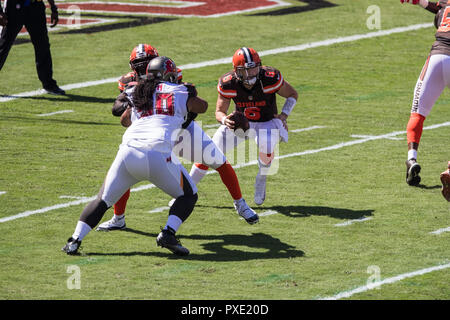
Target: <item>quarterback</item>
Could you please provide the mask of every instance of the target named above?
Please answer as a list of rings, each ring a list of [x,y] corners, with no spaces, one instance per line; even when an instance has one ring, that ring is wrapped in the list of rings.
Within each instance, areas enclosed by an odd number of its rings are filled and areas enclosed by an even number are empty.
[[[254,202],[258,205],[263,204],[266,196],[266,180],[274,155],[275,146],[280,141],[288,142],[287,119],[296,104],[298,97],[296,90],[284,79],[280,71],[274,68],[261,65],[261,60],[257,52],[253,48],[243,47],[235,52],[232,59],[233,70],[223,75],[219,79],[217,88],[218,92],[215,115],[217,120],[221,125],[214,135],[212,140],[224,154],[231,148],[234,148],[245,139],[236,139],[237,130],[246,128],[238,128],[235,119],[236,112],[227,114],[232,99],[239,114],[244,115],[249,124],[245,138],[249,138],[252,132],[259,150],[258,161],[259,170],[256,176],[255,185]],[[203,164],[197,163],[192,167],[190,174],[197,185],[209,168]],[[276,99],[277,94],[286,99],[280,114],[277,108]]]

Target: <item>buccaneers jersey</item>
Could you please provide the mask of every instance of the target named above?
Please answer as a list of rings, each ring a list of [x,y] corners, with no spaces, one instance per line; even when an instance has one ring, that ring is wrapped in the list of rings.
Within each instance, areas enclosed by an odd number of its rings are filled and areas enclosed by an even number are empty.
[[[441,0],[436,3],[430,2],[426,9],[436,14],[435,17],[435,25],[437,29],[436,36],[436,41],[432,44],[431,55],[438,54],[450,55],[450,4],[447,4],[448,0]]]
[[[138,80],[137,75],[135,71],[132,71],[121,77],[118,81],[118,87],[120,92],[122,92],[128,88],[132,87],[136,85]],[[182,70],[178,68],[177,71],[178,75],[177,79],[180,84],[182,80]]]
[[[234,71],[228,72],[219,78],[218,89],[219,94],[226,98],[233,100],[237,110],[243,112],[249,121],[258,122],[265,122],[274,118],[274,114],[277,114],[276,93],[284,84],[284,80],[280,72],[274,68],[266,66],[262,66],[260,70],[258,81],[250,90],[246,89],[242,83],[237,78]]]
[[[187,102],[192,94],[185,85],[163,82],[157,86],[153,95],[153,106],[148,110],[141,110],[135,107],[132,108],[132,124],[123,135],[122,144],[134,147],[149,147],[158,148],[160,152],[171,152],[176,136],[174,133],[176,129],[180,129],[188,113]],[[126,90],[129,93],[135,89],[131,88]]]

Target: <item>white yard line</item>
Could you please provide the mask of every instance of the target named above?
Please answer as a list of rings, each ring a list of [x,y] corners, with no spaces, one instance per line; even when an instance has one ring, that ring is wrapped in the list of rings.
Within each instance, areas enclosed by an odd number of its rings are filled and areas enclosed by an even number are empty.
[[[0,191],[0,195],[6,194],[6,191]]]
[[[261,213],[258,213],[259,218],[260,217],[272,215],[277,214],[279,214],[279,212],[273,210],[269,210]],[[239,219],[243,220],[243,219],[241,216]]]
[[[400,33],[432,27],[434,25],[430,23],[426,23],[424,24],[418,24],[373,32],[368,33],[330,39],[298,45],[261,51],[259,53],[260,56],[274,55],[282,53],[307,50],[308,49],[355,41],[390,35]],[[64,85],[60,87],[65,90],[65,91],[109,83],[117,82],[120,76],[117,77],[93,81]],[[232,62],[232,57],[227,57],[213,60],[179,66],[183,70],[194,69],[222,64],[228,64]],[[4,102],[23,97],[29,97],[43,94],[46,92],[41,89],[39,90],[15,94],[0,98],[0,102]]]
[[[439,229],[437,230],[429,233],[432,234],[436,234],[436,235],[446,232],[450,232],[450,227],[445,228]]]
[[[320,299],[321,300],[338,300],[344,298],[348,298],[356,294],[368,291],[381,286],[385,284],[391,284],[403,280],[407,278],[411,278],[417,276],[422,275],[436,271],[445,269],[450,268],[450,263],[446,264],[440,265],[415,271],[408,273],[403,274],[393,277],[377,282],[368,284],[349,291],[342,292],[334,296]]]
[[[373,219],[370,217],[364,217],[366,218],[355,219],[346,221],[346,222],[335,224],[334,226],[338,227],[347,226],[357,222],[362,222]]]
[[[39,114],[36,116],[42,116],[40,117],[48,116],[57,115],[55,114],[71,113],[75,111],[71,110],[59,110],[61,111],[51,112],[52,113]]]
[[[351,135],[351,137],[356,138],[367,138],[372,136],[369,135]],[[404,140],[404,138],[396,137],[389,137],[391,138],[387,138],[385,139],[396,140]]]
[[[166,206],[162,207],[156,208],[154,209],[147,212],[149,213],[157,213],[165,211],[170,209],[170,207]]]
[[[296,133],[300,132],[309,131],[316,129],[326,128],[326,126],[310,126],[312,127],[303,128],[299,129],[289,130],[289,133]]]
[[[345,147],[381,139],[386,139],[386,137],[391,137],[399,135],[406,134],[406,131],[397,131],[379,136],[371,136],[367,138],[340,143],[327,147],[288,154],[276,157],[275,159],[281,159],[306,155],[313,154],[325,151],[337,150]],[[28,211],[4,218],[0,218],[0,223],[9,221],[39,213],[42,213],[62,208],[64,208],[92,201],[96,197],[83,198],[79,200],[47,207],[40,209]],[[147,184],[136,188],[131,189],[131,192],[135,192],[150,189],[156,187],[152,184]],[[435,129],[441,127],[450,126],[450,122],[447,122],[422,128],[425,130]],[[252,161],[250,162],[236,165],[232,168],[241,168],[257,164],[257,161]],[[212,170],[207,172],[212,175],[218,171]]]

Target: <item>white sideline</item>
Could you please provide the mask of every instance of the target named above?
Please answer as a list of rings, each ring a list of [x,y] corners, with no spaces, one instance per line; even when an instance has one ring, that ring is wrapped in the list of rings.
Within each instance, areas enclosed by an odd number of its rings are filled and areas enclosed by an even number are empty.
[[[426,23],[422,24],[418,24],[373,32],[371,32],[364,34],[359,34],[345,37],[341,37],[303,44],[299,45],[273,49],[258,52],[260,56],[273,55],[296,51],[302,51],[308,49],[348,42],[372,38],[411,31],[425,28],[432,27],[433,23]],[[116,82],[121,77],[117,75],[117,77],[93,81],[64,85],[60,87],[64,90],[67,91],[75,89]],[[181,70],[193,69],[222,64],[228,64],[232,62],[232,57],[227,57],[203,62],[186,64],[186,65],[179,66]],[[46,93],[42,89],[38,90],[15,94],[13,95],[0,98],[0,103],[23,97],[28,97],[45,94]]]
[[[375,136],[370,136],[367,138],[346,142],[336,144],[331,146],[318,149],[307,150],[302,152],[293,153],[275,157],[275,159],[280,159],[305,155],[318,153],[324,151],[336,150],[345,147],[363,143],[370,141],[382,139],[386,139],[386,137],[392,137],[397,135],[406,134],[406,131],[397,131],[383,135]],[[0,223],[9,221],[39,213],[42,213],[58,209],[89,202],[95,199],[95,195],[94,197],[84,198],[79,200],[43,208],[36,210],[28,211],[4,218],[0,218]],[[156,187],[152,183],[131,189],[131,192],[135,192],[150,189]],[[435,129],[441,127],[450,126],[450,122],[444,122],[446,123],[436,124],[422,128],[425,130]],[[252,161],[250,162],[236,165],[232,168],[241,168],[257,164],[257,161]],[[212,170],[206,174],[213,174],[218,171]]]
[[[362,286],[352,290],[343,292],[331,297],[322,298],[319,300],[338,300],[343,298],[347,298],[352,296],[355,294],[360,293],[377,288],[385,284],[390,284],[409,278],[448,268],[450,268],[450,263],[446,264],[433,267],[423,269],[408,273],[403,274],[393,277],[377,282]]]

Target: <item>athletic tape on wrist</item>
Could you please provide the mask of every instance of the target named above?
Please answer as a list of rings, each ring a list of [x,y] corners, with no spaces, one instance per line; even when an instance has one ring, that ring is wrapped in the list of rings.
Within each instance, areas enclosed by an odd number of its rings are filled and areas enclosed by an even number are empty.
[[[282,108],[282,113],[285,113],[286,115],[290,115],[297,101],[295,98],[291,97],[290,97],[286,99],[285,103]]]

